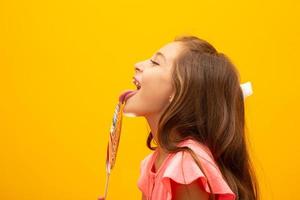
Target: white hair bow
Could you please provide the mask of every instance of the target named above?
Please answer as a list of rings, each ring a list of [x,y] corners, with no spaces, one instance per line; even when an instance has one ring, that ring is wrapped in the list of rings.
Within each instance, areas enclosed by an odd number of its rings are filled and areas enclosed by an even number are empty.
[[[247,81],[249,82],[246,82],[242,84],[240,84],[241,88],[243,93],[244,99],[249,96],[253,94],[253,92],[251,82]]]

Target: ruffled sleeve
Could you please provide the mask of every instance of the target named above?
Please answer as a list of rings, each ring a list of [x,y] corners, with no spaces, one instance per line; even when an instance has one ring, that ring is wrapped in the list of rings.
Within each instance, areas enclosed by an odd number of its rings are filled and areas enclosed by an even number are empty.
[[[147,190],[148,180],[147,166],[148,167],[150,161],[153,154],[154,153],[151,153],[145,157],[140,163],[140,175],[138,180],[137,185],[140,191],[144,193],[142,194],[148,194],[148,188]]]
[[[210,193],[211,192],[207,182],[208,180],[212,189],[212,192],[218,196],[217,200],[235,200],[235,194],[231,190],[223,178],[221,173],[214,162],[210,159],[209,155],[200,149],[196,149],[196,154],[204,171],[205,171],[206,177],[202,170],[198,166],[191,155],[187,152],[177,152],[172,158],[168,164],[168,166],[164,172],[162,176],[162,181],[164,186],[167,190],[168,196],[172,196],[171,185],[170,179],[180,184],[189,184],[198,179],[200,180],[199,183],[201,183],[206,192]]]

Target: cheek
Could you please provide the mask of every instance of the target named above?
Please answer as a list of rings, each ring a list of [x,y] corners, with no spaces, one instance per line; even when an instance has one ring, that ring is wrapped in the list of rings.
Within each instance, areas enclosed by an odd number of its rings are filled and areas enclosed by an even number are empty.
[[[171,79],[169,75],[160,71],[152,72],[144,72],[142,79],[142,88],[138,92],[138,93],[128,100],[124,109],[124,113],[132,113],[136,116],[146,116],[150,114],[156,113],[160,113],[169,103],[169,96],[172,94]]]
[[[165,103],[165,101],[168,101],[169,96],[171,93],[171,81],[170,77],[166,74],[163,74],[153,73],[146,76],[143,78],[143,82],[142,89],[143,89],[142,98],[145,98],[149,100],[151,99],[153,102],[160,103]]]

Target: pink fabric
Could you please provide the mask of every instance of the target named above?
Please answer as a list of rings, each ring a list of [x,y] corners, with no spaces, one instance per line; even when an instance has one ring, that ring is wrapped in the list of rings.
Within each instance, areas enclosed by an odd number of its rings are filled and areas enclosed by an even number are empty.
[[[148,155],[141,161],[140,170],[140,176],[138,180],[137,185],[141,192],[145,195],[147,200],[171,200],[172,198],[170,179],[181,184],[188,184],[199,178],[206,192],[210,192],[207,182],[207,177],[214,193],[216,195],[216,200],[235,200],[236,196],[229,187],[223,178],[221,173],[212,156],[208,147],[192,139],[187,139],[178,144],[178,146],[188,146],[196,153],[207,176],[206,178],[201,170],[188,152],[179,152],[168,155],[158,170],[154,173],[151,169],[157,156],[158,151],[156,150]]]

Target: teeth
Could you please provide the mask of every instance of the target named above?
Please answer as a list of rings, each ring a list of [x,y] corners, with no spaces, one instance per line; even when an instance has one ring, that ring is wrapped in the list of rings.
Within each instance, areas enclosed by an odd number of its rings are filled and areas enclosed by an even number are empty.
[[[141,86],[139,83],[140,82],[138,82],[134,79],[133,78],[133,82],[136,86],[138,90],[142,87]]]

